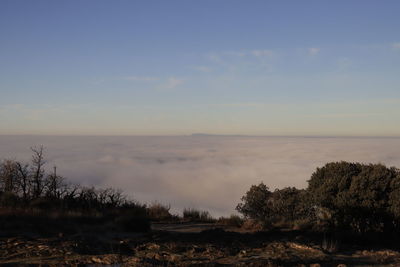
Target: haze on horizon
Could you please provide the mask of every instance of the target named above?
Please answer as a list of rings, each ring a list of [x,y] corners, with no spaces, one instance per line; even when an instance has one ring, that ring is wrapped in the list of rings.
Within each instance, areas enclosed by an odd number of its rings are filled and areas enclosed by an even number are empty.
[[[5,135],[189,135],[193,133],[260,135],[366,136],[400,136],[400,36],[399,1],[198,1],[49,1],[2,0],[0,6],[0,134]]]

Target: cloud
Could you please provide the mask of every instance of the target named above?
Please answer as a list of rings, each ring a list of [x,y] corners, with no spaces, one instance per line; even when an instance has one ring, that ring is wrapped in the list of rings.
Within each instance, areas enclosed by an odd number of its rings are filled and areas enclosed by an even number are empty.
[[[399,50],[400,52],[400,42],[396,43],[393,43],[392,45],[392,49],[397,50]]]
[[[237,103],[229,103],[217,104],[217,106],[224,107],[230,107],[247,108],[257,108],[264,107],[267,105],[263,103],[253,102],[239,102]]]
[[[308,49],[308,53],[310,56],[314,56],[318,54],[319,54],[320,50],[321,49],[316,47],[312,47]]]
[[[354,62],[350,59],[345,57],[343,58],[338,59],[336,63],[340,70],[341,69],[346,69],[352,65],[353,63]]]
[[[151,82],[159,80],[159,78],[158,77],[148,76],[127,76],[123,77],[124,80],[133,81],[147,82]]]
[[[256,49],[252,50],[231,50],[209,53],[206,56],[213,68],[217,70],[224,70],[230,72],[244,72],[249,71],[253,72],[258,69],[264,72],[267,71],[269,72],[272,68],[272,63],[277,59],[275,51],[267,49]]]
[[[193,69],[194,69],[201,72],[211,72],[212,70],[212,68],[205,66],[194,66]]]
[[[259,58],[270,57],[275,55],[275,52],[272,50],[265,49],[262,49],[258,50],[242,50],[236,51],[232,50],[228,51],[224,51],[217,53],[208,53],[207,58],[211,61],[218,63],[220,63],[224,61],[224,59],[231,58],[235,58],[254,57]]]
[[[59,173],[72,181],[83,185],[110,186],[123,189],[125,193],[133,196],[136,200],[149,203],[157,200],[164,203],[170,203],[174,212],[179,212],[186,207],[194,207],[209,210],[216,216],[231,214],[242,196],[252,184],[257,184],[262,181],[272,189],[293,186],[304,188],[313,171],[328,162],[344,160],[354,162],[381,162],[390,166],[400,166],[400,155],[397,150],[400,145],[400,138],[316,138],[286,137],[225,137],[221,136],[129,137],[108,137],[24,136],[0,136],[0,158],[16,158],[23,161],[30,161],[29,147],[42,144],[46,147],[47,168],[51,168],[55,163],[58,167]]]
[[[184,80],[183,79],[179,79],[175,77],[169,77],[166,82],[163,86],[163,88],[169,89],[173,89],[183,84]]]
[[[20,104],[16,103],[18,104],[12,104],[0,105],[0,109],[7,110],[19,110],[26,109],[26,105],[24,104]]]
[[[206,58],[212,62],[217,63],[222,63],[222,59],[220,54],[214,53],[210,53],[206,55]]]
[[[253,51],[248,52],[252,55],[256,57],[269,57],[274,55],[274,52],[271,50],[251,50]]]
[[[362,118],[369,118],[378,116],[382,116],[382,117],[386,114],[382,113],[375,113],[369,112],[371,113],[333,113],[327,114],[313,115],[313,117],[318,116],[316,117],[323,118],[331,118],[336,119],[334,118],[341,119]]]
[[[247,51],[226,51],[221,53],[224,55],[229,56],[239,57],[243,57],[249,54],[248,53]]]

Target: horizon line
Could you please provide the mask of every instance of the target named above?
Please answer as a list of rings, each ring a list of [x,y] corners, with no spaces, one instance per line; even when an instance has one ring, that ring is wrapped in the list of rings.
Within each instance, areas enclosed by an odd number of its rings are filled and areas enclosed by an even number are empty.
[[[23,137],[41,137],[39,136],[48,137],[258,137],[281,138],[381,138],[392,139],[400,138],[400,136],[371,135],[311,135],[313,134],[305,135],[263,135],[241,134],[220,134],[198,133],[194,133],[190,134],[141,134],[0,134],[3,138],[5,136],[10,137],[14,136]]]

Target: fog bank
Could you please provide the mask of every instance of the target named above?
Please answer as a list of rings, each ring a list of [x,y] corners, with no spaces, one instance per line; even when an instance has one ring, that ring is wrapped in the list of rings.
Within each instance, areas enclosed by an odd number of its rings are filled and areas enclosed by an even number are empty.
[[[353,162],[378,163],[400,167],[400,138],[344,138],[266,137],[210,136],[134,137],[22,136],[0,136],[0,159],[13,158],[29,162],[31,154],[29,147],[43,144],[46,149],[47,167],[49,171],[55,163],[58,168],[58,172],[72,181],[83,185],[110,186],[122,189],[125,193],[142,202],[150,203],[156,201],[171,204],[174,212],[181,212],[184,207],[192,207],[209,210],[214,216],[231,214],[242,196],[251,185],[262,181],[272,189],[288,186],[304,188],[313,171],[328,162],[344,160]]]

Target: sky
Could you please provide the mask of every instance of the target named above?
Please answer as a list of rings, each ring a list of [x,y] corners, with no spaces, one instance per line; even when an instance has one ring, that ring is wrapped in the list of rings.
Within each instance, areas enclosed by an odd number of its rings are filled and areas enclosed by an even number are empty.
[[[7,135],[25,134],[44,135],[186,135],[194,133],[256,135],[378,136],[400,136],[400,1],[226,1],[105,1],[101,0],[75,1],[38,1],[2,0],[0,4],[0,134]]]

